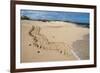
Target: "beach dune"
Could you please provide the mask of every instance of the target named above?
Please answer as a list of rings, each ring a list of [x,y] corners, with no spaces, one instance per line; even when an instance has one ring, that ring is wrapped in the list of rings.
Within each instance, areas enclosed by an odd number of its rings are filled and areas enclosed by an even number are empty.
[[[47,22],[31,20],[21,20],[21,63],[28,62],[37,62],[54,61],[64,61],[71,60],[69,61],[74,60],[82,60],[89,59],[89,28],[84,28],[86,27],[79,26],[74,23],[69,22],[57,21],[47,21]]]

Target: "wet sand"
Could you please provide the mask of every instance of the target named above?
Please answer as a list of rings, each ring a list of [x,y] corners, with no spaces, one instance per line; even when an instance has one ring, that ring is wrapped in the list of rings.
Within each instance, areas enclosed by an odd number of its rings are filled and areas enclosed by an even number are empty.
[[[21,61],[22,63],[29,62],[37,62],[54,61],[62,61],[73,60],[88,59],[89,57],[89,43],[88,43],[89,41],[86,35],[89,34],[89,30],[88,28],[80,27],[73,23],[57,21],[53,21],[47,22],[39,21],[25,20],[21,20]],[[84,54],[86,55],[83,55]]]
[[[74,44],[72,45],[74,49],[73,49],[78,56],[79,56],[81,60],[84,60],[89,59],[89,34],[85,35],[84,35],[82,40],[78,40],[72,43]]]

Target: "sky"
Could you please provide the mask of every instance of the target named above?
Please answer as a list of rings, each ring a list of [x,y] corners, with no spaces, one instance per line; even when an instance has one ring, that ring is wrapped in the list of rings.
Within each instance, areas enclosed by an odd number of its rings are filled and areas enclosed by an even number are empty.
[[[42,11],[36,10],[21,10],[20,14],[21,12],[21,16],[26,16],[34,20],[40,20],[38,19],[45,20],[54,20],[67,21],[81,23],[88,23],[89,25],[89,13],[75,12],[68,12],[54,11],[46,11],[40,10]]]

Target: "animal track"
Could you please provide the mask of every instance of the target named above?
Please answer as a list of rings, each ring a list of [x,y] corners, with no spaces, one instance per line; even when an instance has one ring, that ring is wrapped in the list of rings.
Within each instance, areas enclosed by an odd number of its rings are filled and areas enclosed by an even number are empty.
[[[41,28],[38,26],[32,26],[31,31],[30,29],[29,34],[32,38],[32,43],[33,47],[35,47],[39,49],[52,50],[58,51],[61,55],[62,54],[66,55],[68,52],[66,49],[68,48],[65,47],[65,43],[61,42],[49,42],[46,36],[40,33]],[[40,51],[36,52],[39,53],[40,53]],[[30,43],[29,46],[31,46]]]

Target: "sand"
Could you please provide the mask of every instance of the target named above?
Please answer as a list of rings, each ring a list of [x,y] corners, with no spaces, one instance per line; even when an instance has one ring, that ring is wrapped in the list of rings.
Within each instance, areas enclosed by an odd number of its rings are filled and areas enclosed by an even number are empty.
[[[89,41],[88,43],[89,39],[88,37],[89,33],[89,28],[82,27],[77,25],[73,23],[68,22],[56,21],[49,21],[45,22],[41,21],[23,20],[21,20],[21,61],[22,63],[29,62],[37,62],[54,61],[65,61],[82,60],[89,59]]]

